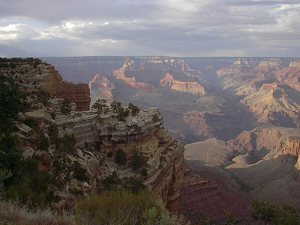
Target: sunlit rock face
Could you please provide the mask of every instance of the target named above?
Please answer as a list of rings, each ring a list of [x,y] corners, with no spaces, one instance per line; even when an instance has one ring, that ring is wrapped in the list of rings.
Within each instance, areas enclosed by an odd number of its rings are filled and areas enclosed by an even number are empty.
[[[194,82],[187,82],[176,80],[172,74],[168,73],[166,73],[164,79],[160,80],[160,84],[161,86],[170,88],[172,90],[190,93],[198,95],[204,95],[205,93],[204,87],[199,84],[200,83]]]
[[[99,99],[103,99],[109,102],[112,102],[113,100],[112,90],[115,88],[113,84],[106,77],[99,74],[96,74],[93,78],[89,83],[89,85],[91,96],[91,106]]]

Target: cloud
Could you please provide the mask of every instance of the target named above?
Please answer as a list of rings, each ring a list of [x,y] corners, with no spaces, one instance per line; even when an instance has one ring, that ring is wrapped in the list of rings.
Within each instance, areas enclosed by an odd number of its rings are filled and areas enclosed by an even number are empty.
[[[37,0],[13,0],[0,2],[0,55],[11,56],[18,54],[33,56],[101,55],[165,55],[190,56],[299,56],[300,18],[300,4],[295,0],[288,0],[284,1],[274,0],[270,1],[266,0],[162,0],[158,1],[120,0],[109,1],[99,0],[74,1],[60,0],[45,1]]]

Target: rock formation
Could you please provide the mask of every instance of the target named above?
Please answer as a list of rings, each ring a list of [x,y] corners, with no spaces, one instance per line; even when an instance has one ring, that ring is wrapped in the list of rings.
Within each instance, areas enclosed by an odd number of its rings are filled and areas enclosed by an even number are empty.
[[[93,79],[89,82],[89,87],[91,95],[91,106],[99,99],[104,99],[109,102],[112,102],[113,100],[112,90],[115,88],[113,83],[112,83],[104,76],[97,74],[96,74]]]
[[[17,64],[14,73],[7,69],[3,70],[4,74],[17,80],[22,86],[23,90],[30,94],[26,99],[28,106],[27,111],[21,114],[17,124],[20,149],[26,158],[34,157],[38,161],[40,170],[46,171],[53,178],[53,186],[50,187],[54,195],[53,206],[57,208],[72,208],[76,195],[84,195],[91,191],[101,191],[109,187],[127,187],[135,190],[144,186],[166,203],[178,197],[183,171],[183,153],[184,149],[181,143],[172,137],[162,126],[162,114],[155,108],[141,110],[132,104],[124,107],[120,103],[114,102],[110,103],[103,100],[96,110],[90,111],[78,111],[74,102],[67,103],[57,96],[71,99],[79,93],[85,93],[87,85],[78,86],[64,82],[52,66],[41,62],[37,62],[36,69],[42,71],[38,73],[21,59]],[[76,99],[75,103],[79,103],[79,109],[85,109],[84,103]],[[98,77],[90,86],[97,84]],[[47,95],[43,96],[43,91],[49,94],[51,98]],[[21,71],[22,67],[26,67],[27,71]],[[106,80],[102,77],[101,83]],[[63,88],[68,93],[63,93]]]
[[[263,84],[260,90],[246,97],[241,102],[247,106],[250,111],[254,113],[258,121],[266,124],[270,123],[276,126],[297,127],[300,127],[299,121],[300,115],[300,94],[296,91],[287,85],[272,83],[273,84]]]
[[[18,61],[17,66],[10,68],[7,72],[11,73],[16,81],[28,92],[35,92],[39,89],[45,92],[52,97],[63,98],[70,102],[75,102],[76,106],[79,111],[89,110],[90,100],[90,96],[89,89],[88,85],[84,84],[74,84],[69,82],[63,81],[61,75],[56,71],[54,67],[48,64],[40,62],[37,64],[31,64],[25,61]]]
[[[205,91],[203,86],[196,82],[187,82],[176,80],[172,74],[168,73],[166,73],[164,79],[160,80],[160,85],[164,87],[167,87],[172,90],[183,92],[191,93],[197,95],[205,95]]]
[[[291,61],[288,67],[285,67],[278,71],[277,72],[275,75],[278,81],[284,83],[285,83],[299,91],[300,91],[300,60],[296,61]]]
[[[132,62],[128,61],[126,61],[121,68],[118,69],[113,72],[113,75],[118,79],[123,81],[131,87],[137,89],[142,90],[148,92],[153,92],[155,88],[154,87],[152,84],[150,84],[142,82],[138,82],[135,77],[127,77],[125,73],[127,68],[130,67]]]

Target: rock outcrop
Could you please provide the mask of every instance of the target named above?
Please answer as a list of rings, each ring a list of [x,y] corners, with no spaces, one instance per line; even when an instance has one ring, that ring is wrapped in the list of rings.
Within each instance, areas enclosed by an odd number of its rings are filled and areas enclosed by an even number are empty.
[[[16,79],[25,79],[19,81],[25,91],[32,94],[25,99],[28,105],[27,111],[21,114],[17,125],[18,129],[17,135],[24,158],[34,157],[38,162],[38,169],[48,173],[53,180],[53,184],[50,188],[54,195],[53,206],[57,208],[72,208],[77,195],[85,195],[92,191],[102,191],[108,188],[126,187],[136,190],[144,187],[158,197],[166,204],[178,197],[183,171],[183,153],[184,149],[182,144],[171,136],[162,126],[162,114],[155,108],[141,110],[132,104],[124,107],[119,103],[115,102],[110,103],[102,100],[99,104],[97,109],[88,111],[78,111],[74,103],[66,104],[62,98],[57,98],[61,90],[54,85],[60,84],[65,85],[65,89],[70,88],[69,84],[64,82],[52,66],[38,61],[36,68],[41,69],[41,75],[30,68],[27,72],[13,73]],[[27,63],[21,60],[16,66],[18,71],[22,65],[27,68]],[[38,96],[44,91],[52,97],[47,96],[41,100]],[[75,96],[74,92],[70,91],[63,96]],[[8,71],[8,76],[13,75]]]
[[[116,78],[123,81],[128,85],[133,88],[145,91],[146,92],[153,92],[155,88],[154,87],[152,84],[150,84],[142,82],[138,82],[135,77],[127,77],[125,73],[126,73],[127,68],[130,67],[132,62],[126,60],[122,67],[114,71],[113,74]]]
[[[267,128],[257,128],[251,131],[245,131],[240,134],[237,138],[228,142],[227,145],[230,149],[240,154],[248,154],[248,163],[253,163],[263,159],[267,159],[266,160],[279,155],[289,155],[298,158],[300,154],[300,136],[299,129],[279,127],[269,127]]]
[[[289,87],[288,85],[272,83],[273,84],[263,84],[260,90],[248,96],[240,102],[248,107],[249,111],[253,112],[259,122],[266,124],[271,124],[276,126],[295,127],[300,127],[299,119],[300,117],[300,93]]]
[[[112,90],[115,88],[113,83],[112,83],[104,76],[97,74],[96,74],[93,79],[89,82],[89,85],[91,97],[91,106],[99,99],[103,99],[109,102],[112,102],[113,100]]]
[[[37,63],[33,64],[30,63],[25,60],[23,61],[21,60],[16,63],[16,66],[6,69],[7,73],[13,74],[12,77],[29,93],[41,91],[41,90],[45,92],[52,97],[63,98],[70,102],[75,102],[76,106],[79,111],[89,110],[90,102],[90,93],[88,85],[84,84],[74,84],[69,82],[63,81],[61,75],[56,71],[54,67],[48,64],[37,61]]]
[[[176,80],[172,74],[168,73],[166,73],[164,79],[160,80],[160,85],[164,87],[167,87],[172,90],[183,92],[191,93],[197,95],[205,95],[205,92],[204,87],[197,82],[188,82]]]
[[[285,67],[278,71],[277,72],[275,75],[278,81],[284,83],[285,83],[299,91],[300,91],[300,60],[296,61],[291,61],[288,67]]]

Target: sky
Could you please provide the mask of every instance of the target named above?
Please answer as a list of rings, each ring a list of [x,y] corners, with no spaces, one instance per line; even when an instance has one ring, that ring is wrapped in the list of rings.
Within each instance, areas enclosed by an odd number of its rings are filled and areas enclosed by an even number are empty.
[[[300,0],[150,0],[34,0],[0,0],[0,57],[39,57],[62,56],[126,56],[153,55],[205,57],[222,56],[283,56],[300,57]]]

